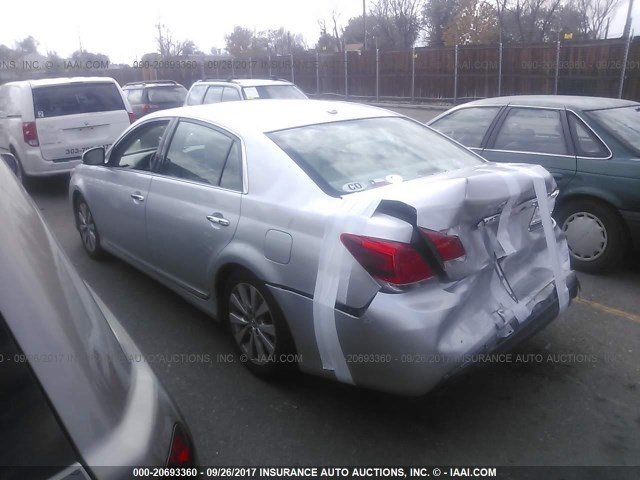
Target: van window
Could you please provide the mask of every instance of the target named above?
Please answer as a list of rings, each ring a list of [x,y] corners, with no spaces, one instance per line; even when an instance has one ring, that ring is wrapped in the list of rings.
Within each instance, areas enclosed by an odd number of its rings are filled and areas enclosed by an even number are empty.
[[[110,82],[106,83],[76,83],[33,88],[34,111],[36,119],[87,113],[125,110],[124,103],[116,85]]]

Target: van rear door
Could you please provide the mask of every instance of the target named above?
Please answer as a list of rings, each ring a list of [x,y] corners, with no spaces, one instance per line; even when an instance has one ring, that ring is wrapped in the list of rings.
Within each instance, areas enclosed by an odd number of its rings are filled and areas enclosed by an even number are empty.
[[[42,155],[45,160],[62,161],[80,158],[85,150],[98,146],[109,147],[130,124],[129,116],[120,90],[114,82],[75,82],[56,85],[33,87],[33,97],[36,126]]]

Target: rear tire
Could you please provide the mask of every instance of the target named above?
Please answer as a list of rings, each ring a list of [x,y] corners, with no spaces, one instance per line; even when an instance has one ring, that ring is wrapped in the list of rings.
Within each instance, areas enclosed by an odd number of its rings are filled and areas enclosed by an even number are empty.
[[[21,184],[28,190],[33,184],[31,176],[27,175],[21,163],[21,161],[16,152],[13,148],[10,148],[10,152],[14,155],[17,165],[17,169],[16,176]]]
[[[101,246],[100,237],[95,221],[87,203],[83,197],[79,196],[76,200],[74,210],[77,228],[80,234],[80,238],[84,248],[88,255],[95,260],[102,260],[106,256],[104,251]]]
[[[608,205],[595,199],[589,198],[570,200],[560,206],[557,217],[559,225],[566,235],[569,248],[572,266],[578,270],[591,273],[602,272],[616,267],[622,260],[628,251],[629,243],[628,233],[624,224],[617,211]]]
[[[222,319],[228,326],[236,350],[240,356],[240,361],[253,373],[261,377],[270,378],[276,377],[287,371],[293,364],[290,354],[294,352],[293,341],[284,317],[274,298],[264,284],[249,272],[236,270],[229,278],[220,302]]]

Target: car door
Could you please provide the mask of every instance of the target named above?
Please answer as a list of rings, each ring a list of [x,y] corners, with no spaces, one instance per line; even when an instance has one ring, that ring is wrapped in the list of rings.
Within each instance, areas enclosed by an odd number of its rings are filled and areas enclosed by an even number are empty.
[[[429,124],[429,126],[458,142],[477,153],[481,153],[481,149],[483,141],[490,130],[502,108],[499,106],[479,106],[458,109],[441,117]]]
[[[566,186],[574,176],[576,171],[576,157],[570,138],[564,109],[511,106],[492,133],[482,154],[487,160],[499,162],[525,163],[538,164],[544,167],[552,173],[560,190]]]
[[[155,168],[159,147],[164,133],[170,122],[169,118],[142,123],[127,134],[113,147],[105,166],[90,167],[91,171],[86,175],[87,183],[85,190],[88,202],[105,245],[134,261],[146,263],[149,259],[145,221],[146,202],[152,179],[152,173]]]
[[[205,123],[185,119],[181,119],[172,133],[170,141],[163,149],[163,159],[157,175],[152,182],[146,214],[147,229],[154,267],[176,284],[203,298],[210,294],[211,276],[211,266],[219,252],[231,241],[238,225],[243,188],[242,169],[242,151],[240,139],[229,133]]]

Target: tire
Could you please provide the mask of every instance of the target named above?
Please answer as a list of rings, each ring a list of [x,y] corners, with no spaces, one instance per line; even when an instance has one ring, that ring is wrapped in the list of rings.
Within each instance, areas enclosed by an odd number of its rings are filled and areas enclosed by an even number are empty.
[[[227,324],[236,350],[240,356],[240,361],[253,373],[261,377],[270,378],[277,377],[289,370],[293,365],[286,357],[294,351],[292,338],[283,315],[275,300],[264,284],[249,272],[235,271],[228,279],[221,301],[222,320]]]
[[[101,260],[105,258],[106,254],[101,246],[99,233],[92,214],[84,198],[80,196],[75,202],[74,212],[76,221],[76,225],[79,232],[82,244],[85,250],[90,257],[96,260]]]
[[[29,190],[32,185],[33,185],[33,181],[32,177],[26,174],[22,166],[21,161],[17,154],[13,148],[11,148],[10,151],[14,156],[16,158],[17,168],[16,176],[19,181],[24,187],[25,189]]]
[[[582,271],[591,273],[602,272],[616,267],[622,260],[627,252],[629,244],[629,237],[625,226],[617,211],[608,205],[595,199],[585,198],[583,199],[570,200],[560,206],[557,217],[559,226],[566,234],[573,268]]]

